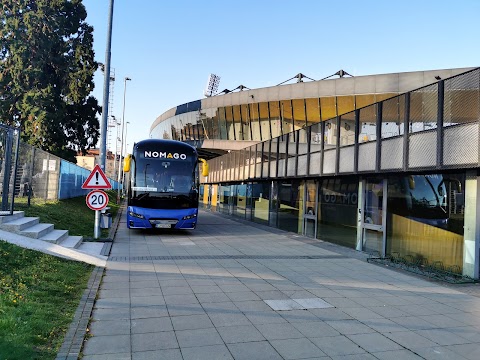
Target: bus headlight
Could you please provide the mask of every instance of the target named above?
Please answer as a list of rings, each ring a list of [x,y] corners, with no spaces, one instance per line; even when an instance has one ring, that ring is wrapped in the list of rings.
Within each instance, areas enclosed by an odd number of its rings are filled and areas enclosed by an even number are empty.
[[[197,217],[197,214],[193,214],[191,215],[185,216],[181,219],[183,220],[186,220],[193,219]]]
[[[129,211],[129,215],[133,217],[141,219],[145,219],[145,217],[143,215],[135,213],[131,211]]]

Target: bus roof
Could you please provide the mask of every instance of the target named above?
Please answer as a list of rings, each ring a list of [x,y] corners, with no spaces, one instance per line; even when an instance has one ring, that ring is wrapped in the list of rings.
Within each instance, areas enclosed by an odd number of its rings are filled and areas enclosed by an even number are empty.
[[[173,140],[155,139],[147,139],[140,141],[134,145],[134,149],[139,150],[147,149],[151,150],[155,150],[157,149],[165,151],[166,150],[173,152],[184,151],[191,151],[197,154],[197,149],[189,144],[182,142]]]

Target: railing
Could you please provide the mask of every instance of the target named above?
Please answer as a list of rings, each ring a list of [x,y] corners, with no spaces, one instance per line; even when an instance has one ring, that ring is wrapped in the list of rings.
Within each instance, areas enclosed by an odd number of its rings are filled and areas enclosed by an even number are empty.
[[[209,161],[210,175],[206,182],[210,183],[305,176],[329,176],[333,175],[387,172],[426,171],[466,168],[477,168],[479,164],[480,80],[480,69],[478,68],[404,94],[399,95],[340,116],[327,120],[216,158]]]

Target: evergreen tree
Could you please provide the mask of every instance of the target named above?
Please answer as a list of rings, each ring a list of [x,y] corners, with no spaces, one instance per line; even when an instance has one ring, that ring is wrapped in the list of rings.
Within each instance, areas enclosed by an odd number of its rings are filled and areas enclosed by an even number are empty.
[[[90,95],[94,87],[93,75],[98,66],[94,59],[93,42],[93,28],[85,22],[87,14],[81,0],[2,0],[0,11],[0,122],[15,126],[21,126],[22,139],[28,143],[41,148],[65,159],[75,162],[75,155],[78,150],[83,152],[96,145],[99,134],[99,123],[96,116],[101,110],[96,99]]]

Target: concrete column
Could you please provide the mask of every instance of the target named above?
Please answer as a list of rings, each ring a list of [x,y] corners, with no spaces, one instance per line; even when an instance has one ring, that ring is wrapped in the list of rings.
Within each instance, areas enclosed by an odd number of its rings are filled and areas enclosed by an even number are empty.
[[[479,267],[480,261],[479,257],[480,249],[480,178],[475,170],[466,172],[465,195],[465,205],[464,228],[464,245],[463,268],[463,275],[469,276],[476,279],[479,279]]]

